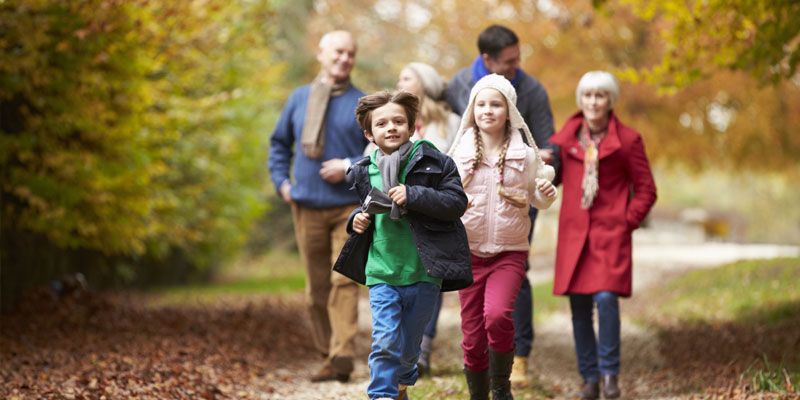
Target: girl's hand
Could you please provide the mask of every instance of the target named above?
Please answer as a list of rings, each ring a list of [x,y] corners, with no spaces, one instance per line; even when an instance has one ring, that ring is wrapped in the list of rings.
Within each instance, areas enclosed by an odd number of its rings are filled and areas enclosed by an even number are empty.
[[[547,198],[554,198],[557,192],[555,187],[550,181],[540,178],[536,179],[537,190]]]
[[[369,227],[371,221],[368,213],[362,212],[354,217],[353,225],[353,229],[356,233],[361,234]]]
[[[391,188],[388,192],[389,197],[396,203],[400,206],[404,206],[407,200],[406,195],[406,186],[401,184]]]
[[[466,194],[468,202],[467,203],[467,209],[472,208],[470,207],[474,206],[474,196],[470,195],[471,194]]]

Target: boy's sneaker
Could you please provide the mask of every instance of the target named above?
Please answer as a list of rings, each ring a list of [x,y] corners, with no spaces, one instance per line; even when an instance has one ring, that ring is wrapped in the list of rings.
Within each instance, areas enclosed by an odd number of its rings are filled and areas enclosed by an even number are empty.
[[[528,363],[528,358],[521,356],[514,356],[513,364],[511,373],[510,377],[510,381],[514,387],[526,387],[529,383],[527,375]]]

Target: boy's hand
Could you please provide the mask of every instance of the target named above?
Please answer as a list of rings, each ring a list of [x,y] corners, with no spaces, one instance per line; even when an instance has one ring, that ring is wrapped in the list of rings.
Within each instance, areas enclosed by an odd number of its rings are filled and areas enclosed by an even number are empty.
[[[371,221],[368,213],[362,212],[354,217],[353,225],[353,229],[356,233],[361,234],[369,227]]]
[[[556,189],[554,185],[549,181],[545,179],[537,178],[536,181],[538,191],[548,198],[552,198],[556,196]]]
[[[396,203],[401,206],[404,206],[407,200],[406,195],[406,186],[401,184],[392,188],[388,192],[389,197]]]

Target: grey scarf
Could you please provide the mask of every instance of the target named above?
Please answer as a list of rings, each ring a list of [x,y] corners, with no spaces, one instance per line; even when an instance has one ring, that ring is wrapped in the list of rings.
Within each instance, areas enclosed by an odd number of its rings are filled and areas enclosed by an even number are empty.
[[[377,165],[382,177],[383,192],[388,193],[389,189],[399,185],[399,178],[400,174],[407,163],[407,159],[414,145],[410,141],[400,146],[400,148],[388,155],[384,155],[382,151],[378,149],[376,156]],[[407,213],[406,209],[392,202],[392,209],[389,216],[393,220],[398,220]]]

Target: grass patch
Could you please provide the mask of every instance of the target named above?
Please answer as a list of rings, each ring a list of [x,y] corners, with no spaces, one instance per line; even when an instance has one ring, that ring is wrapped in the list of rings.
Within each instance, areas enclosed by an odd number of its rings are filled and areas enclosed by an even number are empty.
[[[650,295],[659,302],[646,320],[659,328],[661,353],[665,364],[686,389],[698,387],[709,393],[726,393],[734,386],[740,393],[755,394],[797,394],[800,381],[800,354],[796,351],[800,334],[800,257],[765,260],[750,260],[723,265],[715,269],[692,271],[667,283]]]
[[[749,385],[749,391],[759,393],[763,392],[782,393],[796,393],[800,392],[800,368],[789,368],[782,363],[776,365],[771,363],[764,356],[763,364],[757,367],[751,365],[742,375],[742,380]]]
[[[464,375],[460,368],[456,371],[451,368],[446,373],[438,372],[436,376],[419,379],[415,385],[409,389],[409,397],[423,399],[465,399],[469,398],[469,393]],[[540,383],[532,379],[532,384],[523,388],[512,388],[512,392],[515,399],[522,400],[528,400],[549,399],[553,398],[553,394],[549,391]]]
[[[569,312],[569,304],[568,297],[562,296],[557,296],[552,293],[553,284],[552,280],[539,284],[532,286],[533,306],[534,323],[540,323],[549,315],[556,312]]]
[[[172,286],[153,289],[149,294],[151,304],[166,305],[177,305],[191,303],[209,303],[217,300],[222,297],[227,298],[233,298],[257,295],[270,295],[301,292],[305,286],[305,268],[298,254],[286,252],[270,252],[259,257],[239,260],[221,269],[215,278],[210,283],[184,286]]]
[[[662,312],[665,317],[675,320],[694,322],[710,322],[757,318],[767,324],[774,324],[784,320],[797,312],[796,307],[800,300],[800,258],[781,258],[769,260],[748,260],[725,265],[715,269],[693,271],[669,283],[665,289],[668,300],[663,303]]]

